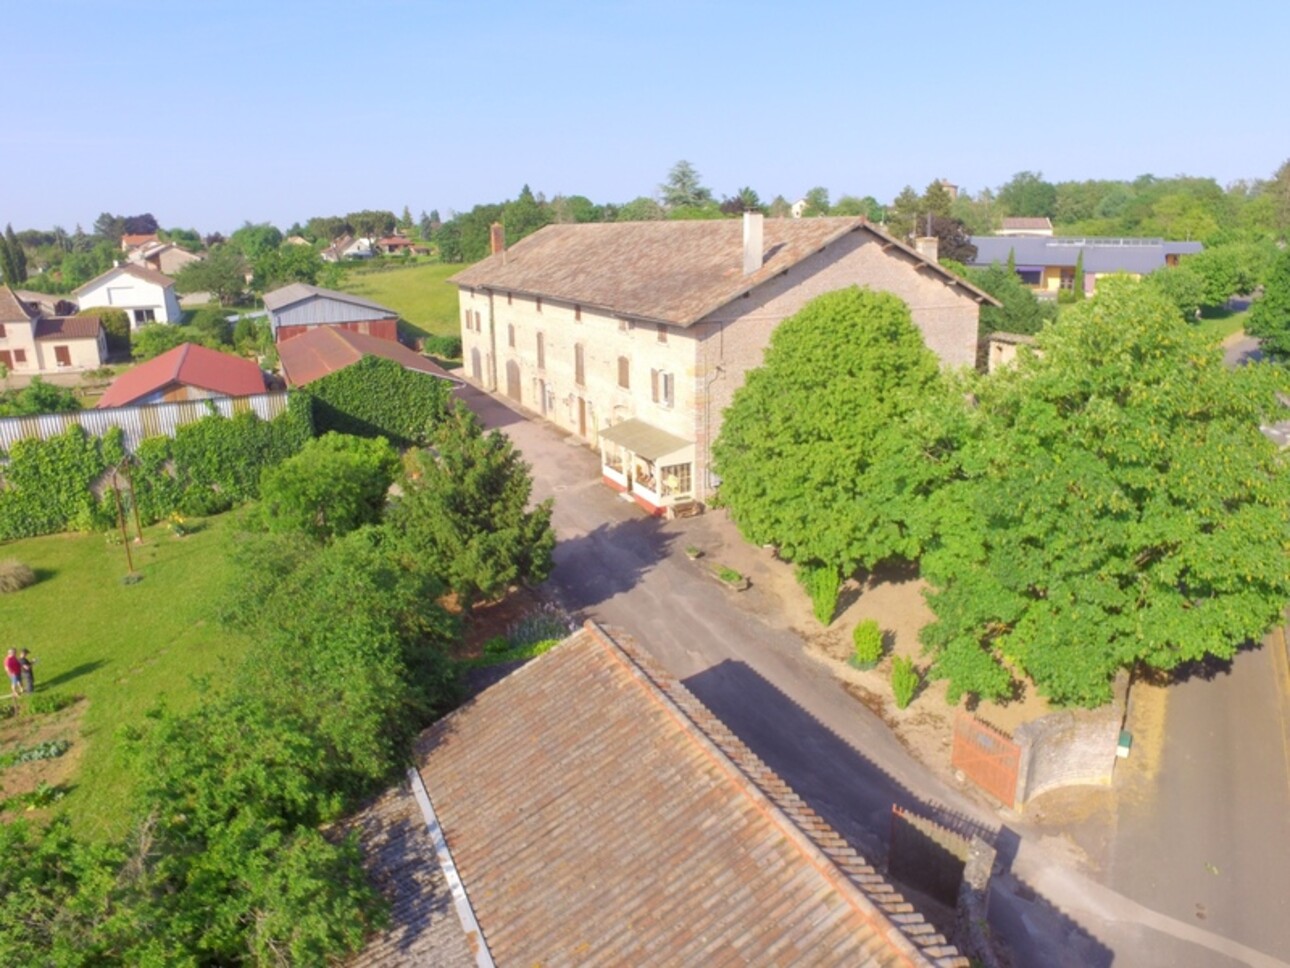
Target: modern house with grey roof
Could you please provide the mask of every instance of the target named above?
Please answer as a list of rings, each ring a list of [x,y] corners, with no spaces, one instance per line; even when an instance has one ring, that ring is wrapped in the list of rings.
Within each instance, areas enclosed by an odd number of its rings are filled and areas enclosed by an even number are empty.
[[[265,294],[264,302],[277,344],[307,332],[311,327],[326,326],[334,327],[397,342],[397,311],[349,293],[330,290],[303,283],[293,283]]]
[[[760,366],[773,329],[816,296],[853,285],[894,293],[906,302],[926,342],[947,366],[973,366],[977,351],[979,306],[993,298],[862,218],[767,219],[751,214],[742,220],[629,222],[550,225],[506,249],[495,226],[494,255],[451,277],[459,291],[466,376],[565,429],[601,452],[604,482],[655,514],[709,499],[717,483],[708,473],[710,444],[720,432],[723,413],[750,369]]]
[[[408,781],[353,819],[373,881],[384,888],[392,905],[391,924],[347,965],[351,968],[577,965],[637,966],[779,965],[968,968],[968,958],[689,691],[622,635],[589,623],[561,644],[503,679],[429,729],[418,741]]]
[[[1165,266],[1177,265],[1181,256],[1200,252],[1203,247],[1200,242],[1168,241],[1156,238],[1089,238],[1012,236],[973,236],[971,240],[978,253],[968,265],[983,268],[995,263],[1006,265],[1011,257],[1015,263],[1016,271],[1023,283],[1040,293],[1055,296],[1059,291],[1073,289],[1077,260],[1083,255],[1085,293],[1094,293],[1099,276],[1122,273],[1140,277]]]

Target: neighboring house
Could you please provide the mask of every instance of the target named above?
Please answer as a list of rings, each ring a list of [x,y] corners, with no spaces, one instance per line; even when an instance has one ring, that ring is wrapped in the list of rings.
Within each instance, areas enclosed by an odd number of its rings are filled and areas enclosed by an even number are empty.
[[[122,251],[127,253],[151,244],[155,244],[159,242],[158,236],[154,233],[147,234],[124,234],[121,238],[121,247]]]
[[[773,329],[817,295],[856,284],[890,292],[905,300],[928,346],[949,366],[973,366],[977,353],[979,305],[994,299],[862,218],[768,219],[751,213],[742,220],[629,222],[551,225],[502,252],[497,226],[493,256],[450,278],[459,287],[464,357],[468,376],[487,389],[497,390],[601,450],[604,482],[630,495],[650,513],[662,513],[672,505],[709,499],[718,481],[709,479],[709,446],[721,430],[722,416],[748,370],[760,366]]]
[[[160,273],[172,276],[187,265],[202,260],[201,256],[190,252],[172,243],[155,243],[132,250],[127,257],[130,262],[148,267]]]
[[[1204,246],[1198,242],[1169,241],[1153,238],[1082,238],[1003,236],[972,236],[971,241],[977,249],[977,256],[967,265],[984,268],[996,263],[1007,265],[1011,254],[1020,280],[1036,291],[1054,296],[1060,291],[1073,289],[1075,272],[1079,256],[1083,253],[1084,287],[1087,294],[1095,292],[1098,277],[1123,273],[1137,278],[1168,265],[1177,265],[1180,256],[1200,252]]]
[[[195,344],[185,343],[123,373],[112,382],[96,404],[97,408],[224,397],[241,397],[263,393],[266,389],[265,377],[257,364],[250,360]]]
[[[276,343],[281,343],[319,326],[333,326],[397,342],[397,311],[348,293],[325,289],[304,283],[293,283],[265,294],[264,301]]]
[[[1002,227],[997,234],[1002,236],[1021,237],[1053,237],[1053,225],[1048,217],[1005,217],[1002,221]]]
[[[308,246],[312,244],[305,238],[299,235],[290,235],[285,238],[284,242],[287,244]]]
[[[357,832],[371,877],[389,895],[392,922],[347,964],[355,968],[393,965],[759,965],[967,967],[968,961],[936,928],[686,688],[625,639],[589,623],[563,643],[514,672],[432,726],[418,740],[407,782],[343,825]]]
[[[120,308],[128,314],[132,330],[150,323],[178,323],[182,315],[173,280],[169,277],[149,267],[127,263],[118,265],[80,287],[73,292],[82,310],[99,307]]]
[[[382,238],[376,241],[375,247],[378,252],[385,255],[397,255],[405,251],[410,252],[417,248],[411,239],[396,235]]]
[[[106,335],[98,318],[93,316],[46,316],[18,297],[6,286],[0,286],[0,364],[14,374],[38,375],[99,368],[107,357]]]
[[[997,331],[986,336],[986,364],[987,372],[991,373],[1014,362],[1020,346],[1034,346],[1036,341],[1033,335],[1019,334]]]
[[[410,370],[421,372],[460,385],[460,381],[429,359],[395,341],[330,326],[314,327],[277,345],[283,377],[291,388],[304,386],[356,363],[366,357],[373,356],[391,360]]]
[[[321,252],[321,258],[328,262],[338,262],[346,260],[359,260],[372,258],[374,254],[373,247],[373,239],[365,237],[355,238],[343,236]]]

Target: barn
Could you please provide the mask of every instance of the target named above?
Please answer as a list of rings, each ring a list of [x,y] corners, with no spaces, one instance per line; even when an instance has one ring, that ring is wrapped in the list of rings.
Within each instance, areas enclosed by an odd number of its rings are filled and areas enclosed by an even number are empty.
[[[321,326],[338,328],[396,342],[398,313],[394,310],[358,296],[302,283],[294,283],[264,294],[264,304],[269,316],[276,343],[280,343]]]

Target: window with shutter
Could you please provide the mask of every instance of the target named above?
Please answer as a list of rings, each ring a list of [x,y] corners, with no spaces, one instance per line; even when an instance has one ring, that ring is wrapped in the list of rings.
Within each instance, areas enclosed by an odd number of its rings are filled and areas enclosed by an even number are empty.
[[[618,384],[621,388],[630,389],[630,364],[628,358],[621,355],[618,359]]]
[[[660,374],[657,369],[651,369],[651,398],[653,403],[658,403],[660,399],[659,388],[660,379],[659,381]]]
[[[545,369],[545,356],[544,333],[538,332],[536,336],[537,365],[539,369]]]
[[[575,383],[580,386],[585,386],[584,359],[583,344],[575,344]]]

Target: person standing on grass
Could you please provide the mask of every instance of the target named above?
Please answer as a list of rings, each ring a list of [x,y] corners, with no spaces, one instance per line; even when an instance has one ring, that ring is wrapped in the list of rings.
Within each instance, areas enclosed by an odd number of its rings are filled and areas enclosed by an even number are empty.
[[[16,698],[22,693],[21,679],[21,667],[15,648],[9,648],[5,660],[5,670],[10,679],[12,695]]]
[[[22,692],[29,695],[34,692],[34,660],[30,658],[28,649],[24,648],[19,652],[20,684]]]

